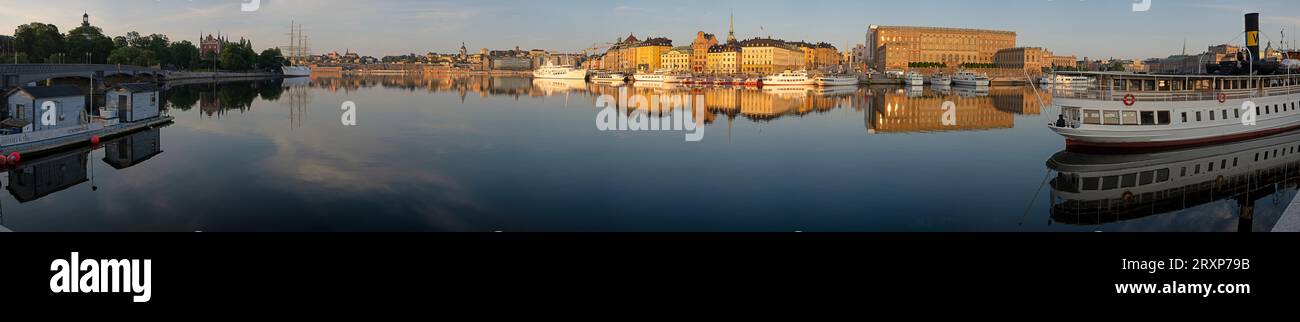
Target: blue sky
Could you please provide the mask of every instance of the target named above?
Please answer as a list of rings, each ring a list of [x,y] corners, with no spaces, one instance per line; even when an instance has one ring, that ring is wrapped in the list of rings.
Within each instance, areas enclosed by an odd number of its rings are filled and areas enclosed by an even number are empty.
[[[831,42],[840,47],[864,42],[868,24],[982,28],[1017,31],[1020,46],[1044,46],[1058,53],[1099,58],[1110,57],[1133,58],[1164,56],[1180,52],[1185,38],[1189,51],[1201,51],[1208,45],[1240,40],[1243,12],[1261,11],[1265,40],[1280,41],[1280,29],[1293,30],[1300,26],[1300,0],[1233,1],[1229,0],[1153,0],[1150,11],[1134,12],[1128,0],[909,0],[903,1],[787,0],[715,1],[524,0],[436,1],[396,0],[262,0],[258,12],[240,12],[240,0],[58,0],[30,1],[0,0],[0,33],[9,34],[19,24],[34,21],[55,23],[64,31],[78,25],[82,11],[90,12],[92,22],[114,36],[131,31],[168,34],[173,40],[195,40],[201,32],[221,32],[251,38],[259,48],[286,44],[290,19],[304,24],[315,52],[354,50],[369,55],[455,51],[464,40],[472,50],[485,47],[495,49],[519,47],[575,51],[633,33],[639,37],[666,36],[683,46],[700,30],[721,35],[726,33],[728,13],[734,9],[738,37],[770,36],[784,39]]]

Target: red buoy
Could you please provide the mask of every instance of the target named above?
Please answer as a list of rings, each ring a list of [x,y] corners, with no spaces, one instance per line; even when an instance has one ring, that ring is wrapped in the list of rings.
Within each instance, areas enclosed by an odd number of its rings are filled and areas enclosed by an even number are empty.
[[[9,154],[8,158],[11,163],[16,163],[20,161],[21,157],[19,153],[17,152],[13,152]]]
[[[94,145],[98,145],[100,142],[100,137],[96,135],[92,135],[90,139],[90,142]]]

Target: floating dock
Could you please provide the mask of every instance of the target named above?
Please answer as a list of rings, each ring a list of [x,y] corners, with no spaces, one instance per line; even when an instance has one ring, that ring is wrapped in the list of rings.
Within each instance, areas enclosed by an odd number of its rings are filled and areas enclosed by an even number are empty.
[[[7,156],[14,152],[19,153],[21,158],[27,158],[41,155],[72,147],[91,144],[91,136],[99,136],[101,141],[131,133],[136,131],[169,123],[173,121],[174,117],[164,115],[156,118],[128,123],[120,123],[115,125],[107,126],[100,130],[84,132],[57,138],[3,147],[0,147],[0,154]]]

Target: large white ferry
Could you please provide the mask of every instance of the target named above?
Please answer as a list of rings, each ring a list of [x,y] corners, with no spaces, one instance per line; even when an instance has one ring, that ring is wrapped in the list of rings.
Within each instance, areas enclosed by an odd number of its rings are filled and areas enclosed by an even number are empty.
[[[788,86],[811,85],[816,85],[815,80],[809,76],[807,72],[801,71],[786,71],[778,74],[763,77],[761,81],[764,86]]]
[[[905,79],[905,84],[911,86],[923,86],[925,82],[925,78],[920,73],[913,71],[906,74]]]
[[[533,72],[534,78],[545,79],[586,79],[588,72],[586,69],[577,69],[570,66],[561,66],[548,64],[539,68]]]
[[[1216,72],[1234,75],[1150,75],[1112,72],[1088,72],[1071,74],[1095,79],[1096,87],[1083,90],[1053,90],[1053,103],[1061,113],[1049,128],[1067,139],[1067,146],[1078,148],[1162,148],[1238,140],[1274,134],[1300,128],[1300,74],[1258,75],[1277,71],[1277,63],[1256,60],[1240,62]],[[1247,32],[1258,32],[1258,14],[1247,14]],[[1247,47],[1254,51],[1258,49],[1256,45]]]
[[[1040,78],[1040,85],[1048,85],[1071,86],[1092,84],[1092,79],[1085,76],[1077,75],[1072,75],[1057,74],[1053,75],[1047,75]]]

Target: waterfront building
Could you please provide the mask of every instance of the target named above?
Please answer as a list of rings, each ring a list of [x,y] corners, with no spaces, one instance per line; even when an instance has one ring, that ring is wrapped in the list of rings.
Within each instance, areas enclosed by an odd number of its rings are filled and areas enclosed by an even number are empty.
[[[204,37],[201,35],[199,43],[200,55],[201,58],[215,57],[219,57],[224,46],[229,43],[227,37],[219,33],[214,37],[211,33]]]
[[[603,69],[611,71],[630,71],[635,68],[636,52],[636,47],[640,45],[640,40],[630,33],[627,38],[621,38],[606,52],[603,63]]]
[[[1008,48],[1016,47],[1016,32],[1006,31],[955,28],[894,26],[885,26],[871,25],[867,39],[867,51],[869,64],[880,70],[907,70],[910,63],[915,62],[941,63],[953,67],[965,64],[992,64],[997,51]]]
[[[532,60],[526,57],[504,56],[490,58],[491,68],[493,70],[527,71],[533,69],[534,65]]]
[[[691,53],[690,70],[693,72],[702,72],[706,71],[708,59],[709,49],[719,43],[714,35],[705,33],[703,31],[699,31],[691,46]]]
[[[1022,69],[1032,76],[1033,75],[1041,74],[1045,68],[1050,69],[1052,65],[1054,54],[1050,51],[1040,47],[1016,47],[999,50],[994,57],[994,62],[999,68],[1016,69]]]
[[[804,52],[795,46],[778,39],[764,38],[755,38],[740,42],[741,50],[741,62],[740,71],[749,74],[760,74],[765,75],[788,70],[799,69],[806,65],[804,59]]]
[[[676,47],[662,54],[661,59],[661,68],[673,72],[688,72],[693,71],[692,64],[694,54],[691,46],[679,46],[681,47]],[[706,60],[707,62],[707,53],[705,53]]]
[[[637,72],[651,72],[657,70],[661,67],[661,61],[662,55],[672,49],[672,41],[667,38],[650,38],[638,44],[635,48],[635,63],[634,67]]]
[[[105,107],[100,115],[107,118],[117,118],[122,122],[133,122],[160,116],[159,93],[160,89],[156,84],[148,83],[126,83],[116,85],[110,90],[105,92]]]
[[[26,133],[41,131],[53,131],[83,125],[83,116],[86,111],[86,95],[78,86],[68,85],[55,85],[51,86],[25,86],[12,89],[4,94],[5,108],[0,113],[0,127],[7,131],[19,131]],[[53,103],[57,114],[53,125],[46,124],[41,120],[42,108],[47,102]]]
[[[729,43],[711,46],[708,50],[705,73],[712,74],[734,74],[739,73],[742,65],[742,48],[739,43]]]
[[[813,44],[805,42],[792,43],[801,50],[803,55],[803,61],[800,68],[807,70],[816,70],[828,67],[832,67],[840,65],[843,61],[843,57],[836,47],[828,43],[821,43]]]

